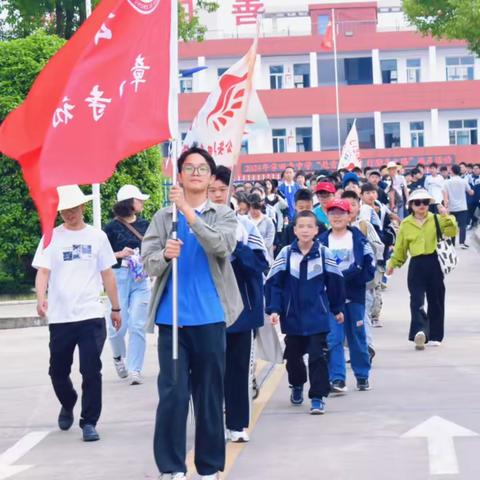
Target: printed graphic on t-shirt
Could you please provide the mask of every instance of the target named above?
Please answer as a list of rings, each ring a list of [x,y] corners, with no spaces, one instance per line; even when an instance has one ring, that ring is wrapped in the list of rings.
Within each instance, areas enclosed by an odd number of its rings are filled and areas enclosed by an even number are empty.
[[[335,261],[338,266],[342,271],[347,270],[353,261],[353,253],[351,249],[332,249],[331,251],[335,260]]]
[[[63,261],[86,260],[92,260],[92,245],[72,245],[72,247],[63,250]]]

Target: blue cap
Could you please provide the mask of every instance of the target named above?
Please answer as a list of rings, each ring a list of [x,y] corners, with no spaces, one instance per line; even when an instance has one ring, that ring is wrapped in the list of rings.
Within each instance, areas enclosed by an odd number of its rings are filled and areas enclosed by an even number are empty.
[[[342,185],[344,189],[348,184],[348,183],[353,182],[357,184],[357,185],[360,183],[359,178],[355,173],[349,172],[343,178]]]

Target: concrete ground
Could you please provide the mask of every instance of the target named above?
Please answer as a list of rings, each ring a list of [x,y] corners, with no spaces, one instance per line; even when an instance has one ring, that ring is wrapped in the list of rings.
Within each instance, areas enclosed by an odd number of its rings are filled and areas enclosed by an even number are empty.
[[[406,338],[409,323],[408,294],[406,288],[406,268],[395,273],[384,296],[383,328],[374,330],[377,352],[371,378],[373,390],[369,392],[356,392],[350,371],[348,395],[328,399],[326,416],[310,417],[307,407],[290,407],[288,400],[289,391],[282,366],[275,370],[263,387],[261,398],[255,404],[255,420],[249,445],[228,445],[227,478],[231,480],[260,479],[308,479],[328,478],[338,480],[420,480],[434,478],[477,480],[480,476],[480,437],[462,437],[441,443],[446,449],[438,455],[432,450],[432,459],[452,470],[451,453],[456,451],[458,474],[430,476],[429,457],[427,438],[401,438],[405,433],[433,416],[438,416],[480,434],[480,274],[480,251],[473,247],[468,251],[460,251],[460,266],[447,280],[447,301],[446,340],[440,348],[429,347],[423,352],[415,351]],[[121,480],[158,478],[152,454],[153,421],[156,405],[155,379],[157,367],[154,337],[149,336],[144,385],[132,387],[117,378],[110,360],[110,349],[107,343],[104,352],[104,408],[99,428],[101,442],[86,445],[81,441],[78,426],[67,432],[59,432],[55,422],[59,407],[48,381],[48,330],[44,327],[0,331],[0,479],[31,480]],[[1,455],[30,432],[49,432],[47,436],[21,457],[17,449]],[[74,383],[79,386],[79,374],[74,372]],[[20,465],[32,466],[20,472]]]

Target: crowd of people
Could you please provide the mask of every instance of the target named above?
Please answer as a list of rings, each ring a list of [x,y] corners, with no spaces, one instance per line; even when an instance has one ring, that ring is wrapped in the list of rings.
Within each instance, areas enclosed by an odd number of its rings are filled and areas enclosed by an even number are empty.
[[[308,381],[309,412],[313,415],[325,414],[327,396],[347,394],[347,366],[350,362],[356,390],[363,392],[372,389],[371,370],[376,352],[373,329],[382,326],[382,291],[388,286],[388,278],[410,258],[408,275],[411,321],[408,337],[419,351],[427,344],[439,346],[443,340],[445,291],[444,274],[437,250],[440,239],[459,237],[459,246],[466,249],[466,230],[477,224],[480,195],[480,165],[418,166],[410,170],[392,161],[383,167],[307,173],[287,167],[279,180],[271,179],[255,182],[233,182],[229,168],[218,166],[205,150],[193,146],[178,158],[179,185],[172,186],[169,198],[178,210],[177,238],[172,238],[173,207],[161,208],[149,223],[140,216],[148,196],[132,185],[124,185],[118,192],[113,218],[103,232],[83,223],[84,206],[90,199],[77,186],[59,187],[60,213],[64,223],[55,229],[51,244],[45,249],[41,241],[33,263],[37,270],[38,313],[48,316],[50,332],[50,377],[61,406],[58,422],[63,431],[72,427],[77,394],[70,379],[73,351],[78,345],[83,379],[80,424],[85,442],[100,439],[96,427],[101,411],[101,353],[107,335],[111,344],[112,360],[119,377],[128,378],[131,385],[141,384],[146,345],[145,334],[157,327],[159,364],[158,387],[159,400],[155,421],[154,454],[162,479],[186,479],[186,432],[190,398],[195,412],[195,466],[203,479],[216,479],[225,466],[225,441],[248,442],[253,388],[255,384],[255,343],[271,332],[279,345],[282,338],[290,391],[289,402],[297,407],[304,403],[304,389]],[[178,290],[178,361],[172,359],[173,342],[172,313],[174,286],[171,271],[175,259],[181,284]],[[110,301],[105,329],[100,297],[102,282]],[[277,335],[278,323],[283,337]]]

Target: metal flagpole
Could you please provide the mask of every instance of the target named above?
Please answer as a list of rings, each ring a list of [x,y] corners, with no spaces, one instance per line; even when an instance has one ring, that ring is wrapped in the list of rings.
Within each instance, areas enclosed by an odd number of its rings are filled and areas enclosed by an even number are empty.
[[[338,70],[337,59],[337,45],[336,41],[337,33],[337,28],[335,18],[335,9],[332,8],[331,13],[332,31],[333,43],[334,61],[335,83],[336,107],[337,133],[338,147],[338,151],[339,159],[341,154],[341,146],[340,123],[340,118],[339,95]]]
[[[95,228],[101,228],[101,199],[100,184],[92,184],[93,204],[93,223]],[[92,5],[91,0],[85,0],[86,19],[90,16],[92,12]]]

